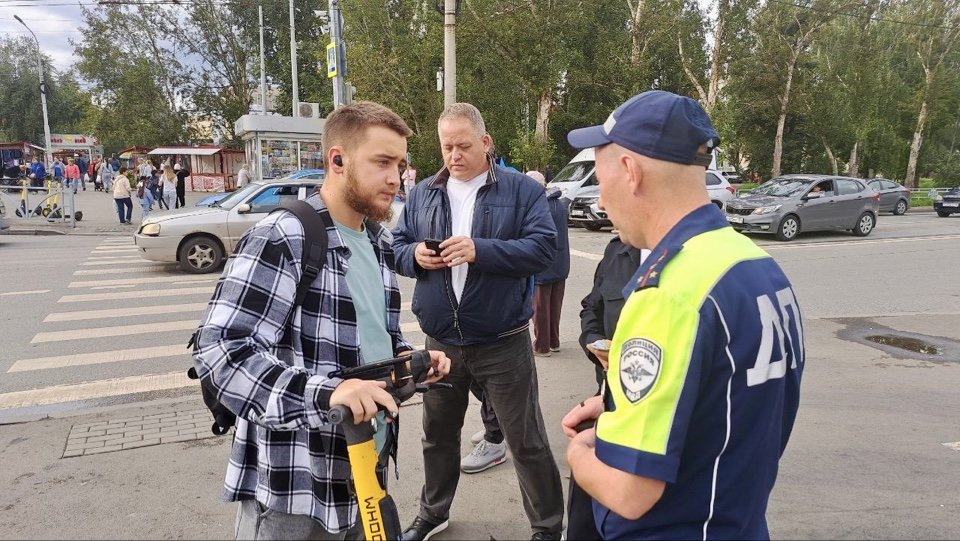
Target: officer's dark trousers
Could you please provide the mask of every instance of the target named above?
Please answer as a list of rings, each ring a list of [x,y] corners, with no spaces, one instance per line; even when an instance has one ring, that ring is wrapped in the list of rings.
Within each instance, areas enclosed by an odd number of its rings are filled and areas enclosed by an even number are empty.
[[[547,437],[538,400],[538,383],[529,333],[525,330],[492,343],[461,347],[447,345],[428,337],[425,347],[442,351],[452,360],[451,373],[443,380],[453,385],[454,389],[436,389],[425,394],[423,419],[424,485],[421,497],[420,517],[435,523],[448,519],[460,475],[460,435],[468,402],[471,382],[475,380],[496,412],[515,466],[525,510],[534,531],[561,532],[564,508],[560,477]]]

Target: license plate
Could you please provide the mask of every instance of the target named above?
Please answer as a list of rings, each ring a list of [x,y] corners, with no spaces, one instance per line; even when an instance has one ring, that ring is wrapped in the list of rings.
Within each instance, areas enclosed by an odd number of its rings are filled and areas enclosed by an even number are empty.
[[[578,210],[572,210],[570,214],[572,216],[578,217],[582,217],[586,215],[585,214],[584,211]]]
[[[741,224],[744,223],[744,218],[740,216],[728,216],[727,218],[729,222]]]
[[[942,206],[947,207],[960,207],[960,202],[944,202],[943,201]]]

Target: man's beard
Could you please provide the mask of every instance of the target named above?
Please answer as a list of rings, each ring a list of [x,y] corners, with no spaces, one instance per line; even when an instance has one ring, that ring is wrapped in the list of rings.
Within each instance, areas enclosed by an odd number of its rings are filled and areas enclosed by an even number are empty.
[[[345,197],[348,204],[353,210],[377,222],[388,222],[392,217],[392,205],[389,205],[384,208],[379,206],[377,200],[379,193],[362,193],[357,175],[352,167],[346,168],[346,180]]]

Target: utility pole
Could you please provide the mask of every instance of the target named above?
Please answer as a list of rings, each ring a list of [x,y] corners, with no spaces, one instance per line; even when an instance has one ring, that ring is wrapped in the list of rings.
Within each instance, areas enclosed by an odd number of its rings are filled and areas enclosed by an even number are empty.
[[[267,115],[266,92],[266,78],[265,67],[264,44],[264,33],[263,10],[262,3],[259,7],[259,35],[260,57],[260,93],[262,114]]]
[[[444,7],[444,107],[448,106],[456,102],[456,40],[455,27],[456,29],[457,0],[445,0]]]
[[[14,15],[14,18],[24,26],[31,34],[34,38],[37,46],[37,59],[40,83],[39,87],[44,125],[45,144],[44,161],[45,168],[49,169],[51,161],[52,152],[52,148],[47,107],[46,99],[47,87],[45,83],[41,51],[39,41],[34,33],[18,15]]]
[[[331,43],[328,47],[328,77],[332,78],[334,109],[342,107],[346,102],[346,95],[344,81],[346,63],[345,50],[342,41],[342,18],[339,6],[339,0],[329,0],[329,19]]]
[[[292,101],[293,117],[299,116],[299,97],[297,59],[297,49],[295,31],[295,19],[294,0],[289,0],[290,36],[291,64],[292,94]]]

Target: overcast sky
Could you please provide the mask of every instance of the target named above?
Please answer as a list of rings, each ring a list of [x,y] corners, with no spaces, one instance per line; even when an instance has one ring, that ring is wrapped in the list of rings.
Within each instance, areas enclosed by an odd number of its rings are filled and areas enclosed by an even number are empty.
[[[45,54],[52,58],[55,68],[61,72],[67,70],[75,61],[73,48],[68,41],[71,38],[78,40],[82,37],[83,24],[81,10],[78,4],[50,6],[51,2],[40,2],[33,0],[0,0],[0,35],[10,38],[26,37],[30,40],[30,34],[21,24],[14,19],[14,15],[19,15],[36,35]],[[64,4],[68,2],[57,2]]]

